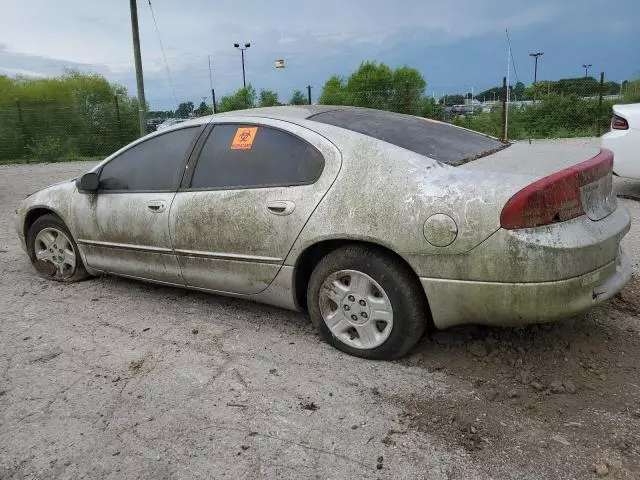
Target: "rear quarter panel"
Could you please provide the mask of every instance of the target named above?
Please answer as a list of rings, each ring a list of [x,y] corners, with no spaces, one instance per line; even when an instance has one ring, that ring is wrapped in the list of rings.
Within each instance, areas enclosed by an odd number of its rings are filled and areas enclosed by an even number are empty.
[[[636,179],[640,179],[640,129],[630,129],[626,130],[613,130],[609,132],[602,137],[602,147],[611,150],[614,154],[614,173],[619,176]]]
[[[384,246],[403,256],[419,255],[454,254],[469,251],[499,229],[499,214],[504,203],[513,192],[503,186],[504,180],[498,173],[480,174],[449,166],[401,148],[362,135],[326,125],[315,124],[313,129],[333,140],[341,150],[343,157],[342,168],[334,184],[312,215],[286,260],[286,264],[293,265],[298,257],[307,247],[319,241],[338,238],[367,241]],[[443,212],[454,220],[458,229],[457,239],[446,247],[436,247],[427,242],[423,233],[424,222],[432,215]]]
[[[309,220],[286,260],[286,265],[294,265],[300,254],[313,243],[330,239],[353,239],[382,245],[401,255],[421,277],[504,282],[530,282],[566,279],[594,270],[616,258],[621,239],[629,228],[629,214],[623,207],[596,223],[585,216],[570,221],[532,229],[505,230],[500,227],[500,213],[507,200],[519,190],[542,177],[590,158],[599,152],[593,148],[568,149],[553,147],[538,148],[534,145],[514,145],[494,155],[457,167],[451,167],[400,148],[361,135],[327,126],[326,135],[334,140],[343,153],[343,166],[334,184]],[[455,221],[458,231],[456,239],[447,247],[437,247],[426,241],[423,232],[424,222],[433,214],[446,214]]]

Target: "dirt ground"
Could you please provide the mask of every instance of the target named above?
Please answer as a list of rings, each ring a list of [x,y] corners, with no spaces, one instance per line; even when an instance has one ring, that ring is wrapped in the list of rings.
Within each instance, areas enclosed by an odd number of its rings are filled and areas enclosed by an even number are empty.
[[[640,224],[636,222],[623,242],[634,263],[634,278],[619,297],[583,315],[553,324],[519,329],[463,327],[427,335],[409,357],[397,362],[372,362],[349,357],[320,342],[304,315],[238,300],[106,277],[66,286],[37,278],[13,232],[13,210],[20,199],[34,190],[85,171],[91,163],[0,166],[0,294],[0,479],[150,478],[159,479],[197,478],[538,479],[640,478]],[[640,182],[615,179],[621,205],[629,209],[634,219],[640,219]]]

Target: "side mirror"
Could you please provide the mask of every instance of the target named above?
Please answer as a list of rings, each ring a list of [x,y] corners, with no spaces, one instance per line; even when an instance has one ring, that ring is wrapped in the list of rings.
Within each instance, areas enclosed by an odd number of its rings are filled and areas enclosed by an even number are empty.
[[[99,175],[94,172],[89,172],[79,177],[76,181],[76,185],[79,191],[84,192],[96,192],[99,187]]]

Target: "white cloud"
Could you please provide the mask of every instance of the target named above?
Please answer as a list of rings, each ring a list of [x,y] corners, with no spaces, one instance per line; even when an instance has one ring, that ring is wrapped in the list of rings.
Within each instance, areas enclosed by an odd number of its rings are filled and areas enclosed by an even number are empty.
[[[16,68],[12,68],[0,67],[0,74],[3,74],[11,76],[18,76],[39,77],[44,77],[48,76],[38,71]]]

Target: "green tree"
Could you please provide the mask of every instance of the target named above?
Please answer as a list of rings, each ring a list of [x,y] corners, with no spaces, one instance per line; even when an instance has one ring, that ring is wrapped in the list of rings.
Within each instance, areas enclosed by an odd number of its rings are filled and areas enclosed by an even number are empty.
[[[95,74],[84,74],[76,70],[68,70],[60,77],[42,79],[38,78],[0,76],[0,160],[32,156],[52,161],[70,158],[105,155],[131,141],[138,135],[137,102],[134,98],[129,97],[125,88],[108,82],[103,76]]]
[[[187,118],[191,114],[194,112],[195,106],[193,102],[189,101],[188,102],[184,102],[179,104],[177,109],[176,110],[176,117],[181,118]]]
[[[413,68],[406,66],[393,70],[385,64],[368,61],[361,63],[358,69],[350,75],[346,81],[339,76],[333,75],[324,85],[318,102],[322,104],[350,105],[380,109],[418,115],[423,107],[422,101],[426,82],[420,72]]]
[[[194,110],[194,114],[197,116],[203,116],[212,114],[212,107],[209,107],[203,100],[199,105],[197,109]]]
[[[374,62],[367,61],[362,63],[354,73],[350,75],[347,81],[347,101],[349,105],[373,108],[385,110],[389,110],[391,105],[394,91],[393,80],[393,72],[390,67],[383,63],[378,64]]]
[[[261,89],[259,96],[259,107],[267,107],[279,105],[278,95],[275,91],[266,89]]]
[[[230,95],[222,97],[219,104],[219,112],[222,112],[254,108],[256,104],[256,99],[257,95],[255,90],[250,84],[245,88],[241,88],[234,93]]]
[[[348,105],[347,100],[347,88],[345,82],[341,77],[334,75],[328,79],[322,89],[318,102],[325,105]]]
[[[173,118],[175,114],[174,113],[174,112],[170,110],[164,111],[157,110],[153,110],[148,112],[148,117],[151,118]]]
[[[429,118],[441,120],[444,118],[444,110],[442,105],[433,98],[424,98],[424,97],[420,99],[418,108],[419,109],[416,114],[426,118]]]
[[[290,105],[303,105],[308,104],[308,98],[304,95],[302,91],[295,89],[293,93],[291,98],[289,102]]]
[[[525,91],[525,87],[524,83],[520,82],[516,82],[515,86],[513,89],[513,95],[514,93],[516,99],[519,100],[523,100],[524,93]]]
[[[447,95],[440,99],[440,102],[445,104],[446,106],[450,106],[464,104],[465,102],[465,95],[459,94],[454,94],[452,95]]]
[[[426,87],[426,82],[418,70],[407,66],[393,70],[392,79],[393,91],[390,104],[390,109],[397,112],[415,115],[419,115],[424,106],[423,98],[424,90]]]

